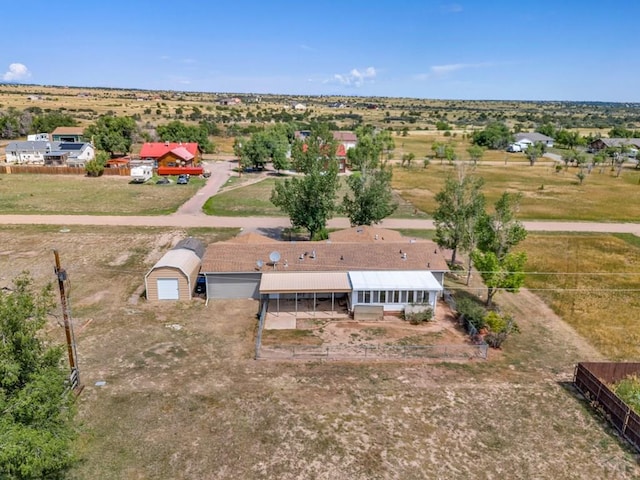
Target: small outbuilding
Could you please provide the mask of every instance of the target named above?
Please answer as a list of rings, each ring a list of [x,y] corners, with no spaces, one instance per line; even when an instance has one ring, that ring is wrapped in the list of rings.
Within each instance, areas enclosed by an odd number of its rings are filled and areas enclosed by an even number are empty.
[[[147,300],[151,301],[174,300],[191,300],[193,295],[201,265],[201,259],[204,252],[204,246],[196,239],[188,238],[177,244],[175,248],[167,252],[151,269],[145,277],[145,284]]]

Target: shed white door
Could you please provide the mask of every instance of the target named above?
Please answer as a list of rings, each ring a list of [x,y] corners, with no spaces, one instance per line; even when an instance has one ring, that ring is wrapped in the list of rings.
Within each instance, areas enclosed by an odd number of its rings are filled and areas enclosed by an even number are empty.
[[[177,278],[159,278],[157,280],[158,300],[179,300],[179,282]]]

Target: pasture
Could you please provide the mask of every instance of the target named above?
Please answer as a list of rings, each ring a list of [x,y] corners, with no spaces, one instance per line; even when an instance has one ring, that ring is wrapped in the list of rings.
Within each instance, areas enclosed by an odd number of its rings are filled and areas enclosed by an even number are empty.
[[[53,280],[51,248],[57,248],[71,281],[70,300],[84,390],[78,400],[80,436],[76,446],[79,462],[68,478],[136,479],[311,478],[322,479],[501,478],[604,478],[633,479],[640,475],[635,454],[611,432],[605,421],[593,413],[569,385],[575,362],[604,358],[532,294],[498,294],[497,303],[515,315],[522,332],[509,338],[501,351],[491,351],[488,362],[457,363],[393,362],[331,362],[275,363],[252,361],[257,303],[245,300],[149,305],[139,295],[145,271],[180,238],[191,234],[208,242],[228,238],[232,230],[89,227],[75,227],[64,233],[52,227],[33,226],[5,227],[0,227],[0,269],[5,282],[27,268],[39,284]],[[591,270],[603,251],[615,253],[606,268],[615,267],[626,257],[631,271],[638,254],[638,245],[613,236],[586,237],[591,247],[571,250],[562,262],[542,258],[566,272],[568,265]],[[563,236],[531,235],[527,241],[539,246],[538,255],[556,255],[555,248],[568,242]],[[52,316],[47,333],[59,342],[64,336],[58,316]],[[601,328],[619,329],[615,314]],[[632,349],[633,331],[619,340]],[[549,271],[548,264],[535,264],[535,269]],[[592,328],[584,328],[582,333],[588,340]],[[574,245],[582,236],[572,236]]]

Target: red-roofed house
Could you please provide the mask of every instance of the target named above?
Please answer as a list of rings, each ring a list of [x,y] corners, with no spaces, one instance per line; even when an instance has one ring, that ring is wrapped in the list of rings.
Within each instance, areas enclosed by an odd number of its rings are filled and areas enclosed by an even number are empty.
[[[140,160],[153,160],[158,167],[195,166],[201,162],[201,151],[198,143],[152,142],[143,144],[140,154]]]

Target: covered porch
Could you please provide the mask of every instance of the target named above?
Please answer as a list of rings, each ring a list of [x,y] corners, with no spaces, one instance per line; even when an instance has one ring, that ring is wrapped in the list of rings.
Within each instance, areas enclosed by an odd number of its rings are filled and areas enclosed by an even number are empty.
[[[349,318],[349,312],[348,307],[351,288],[347,272],[279,272],[262,274],[259,291],[261,295],[269,300],[265,325],[265,329],[295,329],[297,319],[326,319]]]

